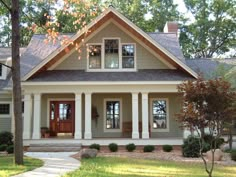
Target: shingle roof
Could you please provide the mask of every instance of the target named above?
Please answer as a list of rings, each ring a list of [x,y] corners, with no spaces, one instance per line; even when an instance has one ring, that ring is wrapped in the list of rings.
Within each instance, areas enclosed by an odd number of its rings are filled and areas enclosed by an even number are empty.
[[[200,74],[203,74],[205,78],[209,78],[212,77],[213,72],[215,71],[220,64],[224,64],[224,67],[227,69],[229,69],[236,65],[236,58],[232,58],[218,59],[213,59],[205,58],[203,59],[186,59],[186,64],[196,72]]]
[[[176,35],[176,33],[161,33],[157,32],[159,33],[148,33],[148,35],[152,38],[159,44],[171,53],[180,60],[184,63],[185,63],[185,59],[183,55],[182,50],[181,50],[178,38]]]
[[[193,78],[187,74],[183,72],[178,70],[164,69],[160,70],[150,69],[146,69],[144,70],[140,70],[137,72],[87,72],[83,70],[50,70],[43,72],[39,74],[33,78],[29,79],[29,81],[34,82],[46,82],[73,81],[180,81],[189,79]]]

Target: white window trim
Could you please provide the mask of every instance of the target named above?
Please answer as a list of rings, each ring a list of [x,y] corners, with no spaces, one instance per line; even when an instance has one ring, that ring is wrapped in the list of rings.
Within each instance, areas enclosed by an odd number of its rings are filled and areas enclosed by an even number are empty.
[[[6,79],[7,71],[7,67],[3,65],[1,65],[2,69],[2,72],[0,76],[0,80],[5,80]]]
[[[87,71],[90,72],[132,72],[137,71],[137,67],[136,52],[136,43],[121,43],[121,39],[118,37],[105,37],[107,38],[102,38],[103,43],[88,43],[86,44],[87,56]],[[119,42],[119,68],[114,69],[106,68],[105,67],[105,40],[112,40],[110,39],[118,40]],[[91,45],[101,45],[101,69],[95,69],[89,68],[89,54],[88,47]],[[122,45],[129,45],[127,44],[134,45],[134,68],[122,68]]]
[[[104,120],[104,132],[122,132],[122,120],[123,122],[122,115],[122,99],[120,98],[105,98],[104,101],[104,107],[103,111],[104,110],[103,114]],[[106,129],[106,105],[107,101],[119,101],[120,103],[120,128],[118,129]]]
[[[9,104],[9,114],[0,114],[0,118],[11,118],[12,112],[12,103],[7,101],[0,101],[0,104]]]
[[[154,132],[169,132],[169,99],[167,98],[151,98],[150,101],[150,111],[149,109],[150,113],[150,117],[149,121],[150,119],[151,131]],[[166,110],[167,116],[166,114],[167,124],[167,128],[165,129],[154,129],[153,126],[153,118],[152,113],[153,107],[152,102],[155,100],[162,100],[166,101],[167,111]]]

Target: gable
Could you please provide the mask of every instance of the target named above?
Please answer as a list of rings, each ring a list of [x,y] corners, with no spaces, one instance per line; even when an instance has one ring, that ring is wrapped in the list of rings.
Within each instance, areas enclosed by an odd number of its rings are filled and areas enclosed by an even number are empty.
[[[154,56],[154,54],[150,53],[150,51],[142,46],[141,43],[134,39],[112,22],[110,22],[107,26],[97,33],[90,39],[85,43],[88,44],[102,44],[104,38],[118,38],[120,39],[120,43],[134,43],[135,45],[135,50],[137,69],[169,69],[171,68],[160,60],[161,56]],[[87,58],[87,48],[85,44],[82,48],[81,46],[82,53],[81,56],[81,60],[78,60],[78,53],[77,51],[73,51],[71,55],[69,55],[66,59],[65,57],[61,63],[60,61],[54,65],[56,65],[56,66],[49,70],[74,70],[79,69],[86,70],[87,66],[88,59]]]
[[[197,78],[198,77],[196,73],[190,68],[177,58],[172,53],[167,50],[156,41],[149,36],[149,35],[145,33],[125,17],[118,12],[114,9],[114,8],[110,7],[95,19],[87,27],[88,30],[83,30],[79,33],[73,36],[71,39],[75,43],[80,43],[83,39],[88,38],[94,33],[104,24],[109,20],[111,19],[124,28],[131,34],[136,38],[142,41],[148,48],[152,49],[155,53],[160,55],[166,62],[171,64],[174,67],[179,69],[195,78]],[[24,76],[23,80],[26,80],[35,75],[49,69],[52,66],[67,54],[65,48],[72,50],[75,46],[71,43],[65,46],[62,46],[51,54],[38,65],[31,71]]]

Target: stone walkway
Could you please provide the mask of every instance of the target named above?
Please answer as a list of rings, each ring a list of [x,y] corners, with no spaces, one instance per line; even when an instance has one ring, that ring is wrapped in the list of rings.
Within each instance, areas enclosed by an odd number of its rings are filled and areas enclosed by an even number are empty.
[[[77,160],[71,157],[69,157],[77,152],[28,152],[24,155],[31,157],[40,159],[44,161],[44,165],[43,166],[32,171],[31,171],[21,174],[13,176],[14,177],[59,177],[64,174],[68,172],[73,171],[80,167],[80,162]]]

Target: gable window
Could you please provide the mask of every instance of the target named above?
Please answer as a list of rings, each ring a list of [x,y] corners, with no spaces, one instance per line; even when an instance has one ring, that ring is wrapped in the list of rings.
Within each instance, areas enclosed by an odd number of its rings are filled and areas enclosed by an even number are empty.
[[[151,120],[152,130],[156,131],[165,132],[169,131],[169,127],[168,122],[169,124],[168,115],[168,100],[166,99],[152,99],[151,102]]]
[[[89,69],[100,69],[101,67],[101,45],[89,45],[88,48],[89,52],[88,50],[89,54]]]
[[[106,120],[105,121],[105,130],[112,131],[120,131],[121,129],[121,100],[119,99],[105,99],[105,105],[104,103],[105,109],[105,113],[104,115]]]
[[[6,103],[0,103],[0,115],[10,115],[10,104]]]
[[[87,44],[88,57],[88,70],[91,71],[125,71],[123,70],[129,71],[133,71],[135,68],[136,63],[135,58],[135,47],[136,47],[134,43],[121,43],[119,38],[103,38],[103,43],[95,44]]]
[[[124,44],[126,45],[122,45],[122,67],[125,68],[134,68],[134,45],[130,44]]]

